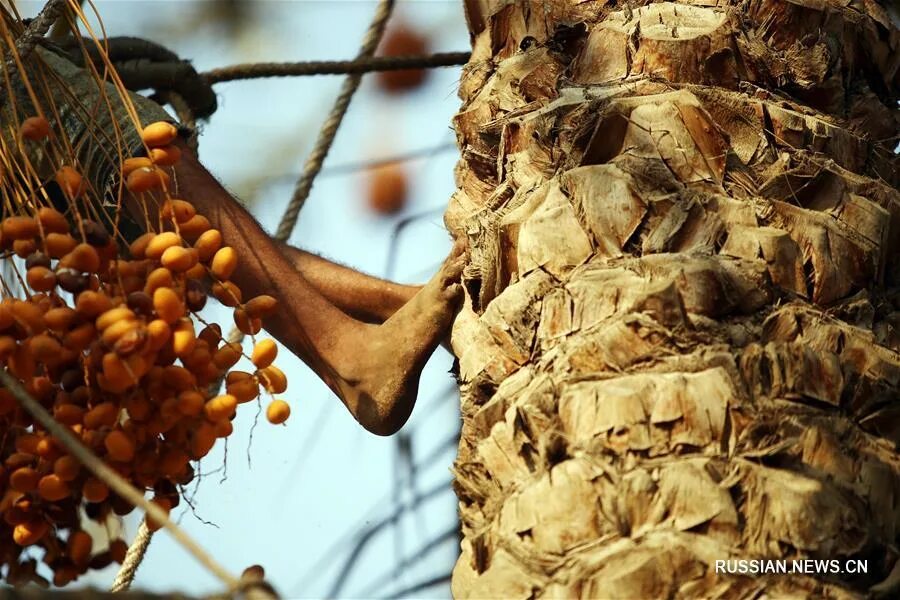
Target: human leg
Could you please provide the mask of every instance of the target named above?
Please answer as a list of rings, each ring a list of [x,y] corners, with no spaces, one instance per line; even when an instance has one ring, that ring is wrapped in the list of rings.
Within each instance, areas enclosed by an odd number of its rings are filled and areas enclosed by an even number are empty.
[[[194,205],[222,234],[227,244],[235,248],[241,259],[232,279],[248,296],[270,294],[280,301],[279,310],[264,322],[267,330],[306,363],[341,399],[353,415],[367,430],[383,435],[394,433],[406,422],[414,404],[421,370],[450,325],[462,291],[459,281],[466,249],[458,243],[436,275],[402,307],[381,325],[364,323],[349,316],[312,285],[259,225],[203,167],[186,146],[182,144],[182,159],[174,169],[179,194]]]
[[[324,258],[286,244],[280,244],[281,250],[310,284],[332,304],[353,318],[370,323],[383,323],[412,298],[423,286],[403,285],[370,276],[345,266],[334,263]]]

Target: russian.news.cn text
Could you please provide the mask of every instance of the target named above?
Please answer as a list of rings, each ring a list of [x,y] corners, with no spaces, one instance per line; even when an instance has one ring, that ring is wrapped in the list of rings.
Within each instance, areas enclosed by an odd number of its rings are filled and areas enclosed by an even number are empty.
[[[853,559],[797,559],[793,560],[779,559],[731,559],[727,560],[716,560],[714,566],[716,574],[759,575],[778,574],[793,575],[820,575],[867,574],[867,560]]]

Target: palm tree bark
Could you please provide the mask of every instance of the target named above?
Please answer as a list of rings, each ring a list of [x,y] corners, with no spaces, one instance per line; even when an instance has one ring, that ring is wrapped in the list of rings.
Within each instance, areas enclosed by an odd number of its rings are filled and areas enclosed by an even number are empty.
[[[474,50],[459,86],[463,105],[454,122],[462,155],[456,171],[458,188],[444,217],[450,231],[471,241],[471,262],[464,275],[468,299],[452,333],[461,379],[463,427],[455,473],[464,538],[451,589],[457,598],[581,597],[585,598],[748,597],[762,593],[825,597],[900,594],[900,391],[900,198],[897,167],[900,10],[887,0],[720,0],[603,2],[464,0]],[[716,561],[731,559],[836,559],[841,573],[756,574],[717,572]],[[867,574],[847,573],[846,559],[867,560]]]

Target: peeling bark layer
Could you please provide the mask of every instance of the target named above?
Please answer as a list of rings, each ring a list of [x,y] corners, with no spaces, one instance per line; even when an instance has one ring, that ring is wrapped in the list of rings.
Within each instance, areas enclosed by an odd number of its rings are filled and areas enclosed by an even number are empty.
[[[469,238],[473,256],[464,276],[468,299],[452,333],[462,384],[463,430],[455,472],[464,537],[452,589],[458,598],[534,598],[756,597],[760,592],[826,597],[900,593],[900,292],[900,173],[894,148],[900,128],[900,9],[876,0],[686,0],[678,2],[547,2],[465,0],[474,51],[459,87],[463,105],[454,122],[462,155],[456,172],[458,187],[444,218],[452,234]],[[868,574],[746,576],[715,573],[716,559],[867,559]]]

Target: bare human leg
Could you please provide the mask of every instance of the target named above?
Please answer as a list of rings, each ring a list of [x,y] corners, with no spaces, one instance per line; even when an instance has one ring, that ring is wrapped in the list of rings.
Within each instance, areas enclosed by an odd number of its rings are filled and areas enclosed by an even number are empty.
[[[379,435],[389,435],[399,430],[409,417],[415,402],[421,370],[450,325],[461,296],[460,276],[465,258],[465,247],[458,242],[435,276],[380,326],[357,321],[333,304],[308,281],[260,226],[203,167],[186,145],[180,144],[183,158],[175,168],[175,177],[181,194],[221,232],[227,244],[235,248],[240,258],[239,265],[232,278],[248,297],[269,293],[280,301],[279,311],[264,322],[267,330],[307,364],[339,397],[364,428]]]
[[[324,258],[286,244],[280,244],[281,250],[310,284],[332,304],[353,318],[370,323],[383,323],[412,298],[423,286],[403,285],[370,276],[355,270],[332,262]]]

